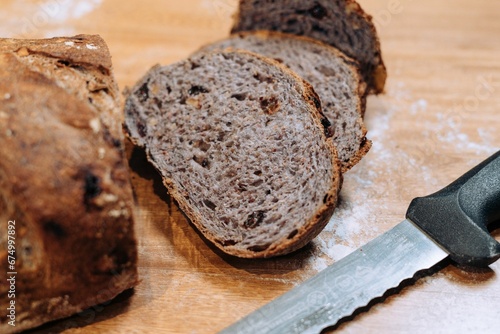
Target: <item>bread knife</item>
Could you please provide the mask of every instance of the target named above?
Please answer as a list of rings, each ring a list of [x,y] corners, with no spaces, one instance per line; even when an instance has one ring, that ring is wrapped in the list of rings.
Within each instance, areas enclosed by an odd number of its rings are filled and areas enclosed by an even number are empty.
[[[374,299],[381,297],[389,290],[396,288],[404,281],[416,277],[415,275],[431,268],[447,258],[460,265],[467,266],[485,267],[494,262],[500,257],[500,244],[489,234],[488,225],[500,220],[500,150],[443,189],[426,197],[415,198],[411,203],[406,214],[406,219],[385,233],[325,269],[310,279],[222,331],[223,334],[286,333],[319,333],[326,328],[336,325],[340,320],[353,315],[356,310],[367,307]]]

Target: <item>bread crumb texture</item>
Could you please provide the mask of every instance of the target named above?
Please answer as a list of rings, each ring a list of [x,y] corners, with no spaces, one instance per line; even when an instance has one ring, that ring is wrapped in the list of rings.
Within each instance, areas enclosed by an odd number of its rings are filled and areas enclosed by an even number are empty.
[[[255,31],[235,34],[228,38],[203,47],[199,52],[229,49],[239,49],[251,51],[271,58],[288,67],[311,84],[321,100],[322,110],[328,120],[332,123],[333,137],[342,166],[344,172],[353,167],[368,151],[371,146],[371,142],[365,138],[367,132],[362,119],[365,107],[365,97],[366,85],[362,80],[358,72],[358,64],[333,47],[313,39],[282,33],[267,31]]]
[[[320,120],[321,115],[315,105],[317,98],[310,86],[283,67],[250,53],[234,52],[215,52],[198,55],[168,67],[154,67],[134,88],[126,104],[126,126],[131,138],[146,149],[151,161],[161,173],[170,192],[201,232],[225,252],[242,257],[263,257],[286,253],[304,245],[324,226],[332,212],[340,182],[339,169],[331,140],[327,140]]]

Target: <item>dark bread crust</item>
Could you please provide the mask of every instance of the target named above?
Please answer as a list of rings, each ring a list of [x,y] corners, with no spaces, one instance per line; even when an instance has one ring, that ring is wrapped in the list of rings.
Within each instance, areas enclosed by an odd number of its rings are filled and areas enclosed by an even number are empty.
[[[11,53],[16,55],[17,59],[29,67],[32,71],[40,73],[52,80],[79,99],[88,102],[94,114],[100,118],[114,137],[119,138],[123,137],[122,130],[123,114],[118,106],[122,103],[121,95],[112,74],[112,65],[109,50],[103,39],[97,35],[79,35],[72,37],[59,37],[47,39],[28,39],[24,40],[14,39],[0,39],[0,53]]]
[[[145,124],[138,126],[144,119],[140,121],[141,116],[139,111],[142,107],[141,96],[141,88],[163,69],[158,66],[151,69],[136,85],[132,90],[125,107],[126,114],[125,127],[129,137],[133,143],[145,149],[149,160],[163,176],[163,181],[170,194],[178,203],[180,207],[200,232],[210,241],[225,253],[235,256],[246,258],[267,258],[292,252],[304,246],[320,232],[328,222],[335,208],[342,182],[341,169],[332,140],[327,138],[328,131],[327,121],[322,113],[318,96],[310,85],[284,66],[273,60],[245,51],[229,51],[225,52],[216,52],[212,54],[225,55],[244,55],[249,56],[269,66],[277,68],[295,81],[301,88],[302,99],[307,103],[309,112],[312,116],[316,127],[321,129],[321,135],[330,154],[332,167],[331,176],[331,186],[322,199],[324,200],[313,215],[297,229],[295,235],[289,238],[284,238],[274,242],[268,247],[264,249],[254,249],[242,248],[235,245],[225,243],[223,239],[208,229],[201,214],[188,201],[189,193],[173,179],[162,174],[162,164],[152,152],[153,149],[145,138],[149,130],[141,127]]]
[[[103,40],[96,36],[78,36],[77,40],[103,47],[91,56],[81,49],[68,50],[60,45],[75,40],[62,38],[40,41],[0,40],[0,143],[0,228],[7,232],[7,221],[16,221],[16,327],[8,326],[6,317],[1,317],[0,328],[2,332],[20,331],[38,326],[46,322],[66,317],[107,301],[137,284],[137,256],[133,225],[133,198],[123,147],[122,134],[116,126],[119,120],[107,125],[112,115],[99,115],[99,110],[107,113],[109,107],[78,98],[71,89],[65,89],[65,83],[37,72],[37,66],[29,67],[22,58],[34,53],[41,55],[41,59],[56,57],[64,62],[63,66],[81,66],[75,70],[86,72],[92,68],[106,76],[111,73],[110,57]],[[3,233],[0,241],[1,281],[6,279],[6,237]],[[119,93],[113,79],[109,78],[107,87],[115,108],[119,108]],[[5,310],[9,302],[5,285],[2,284],[0,306]]]
[[[258,0],[240,0],[239,9],[235,16],[235,21],[230,33],[258,30],[270,30],[308,36],[320,40],[337,48],[360,63],[360,68],[370,92],[378,94],[383,92],[387,75],[386,70],[381,54],[380,42],[371,16],[367,14],[355,0],[311,0],[307,1],[289,0],[284,1]]]
[[[371,147],[372,143],[366,137],[367,131],[363,121],[363,117],[366,109],[366,97],[368,93],[367,87],[361,76],[358,62],[347,56],[336,48],[315,39],[304,36],[300,36],[274,31],[259,30],[236,33],[228,38],[209,44],[201,48],[197,53],[225,49],[229,50],[243,48],[251,52],[260,53],[266,57],[273,58],[307,80],[320,95],[323,111],[327,118],[332,122],[335,133],[334,139],[342,166],[342,173],[346,172],[354,166],[364,157]],[[336,91],[332,87],[332,79],[326,76],[318,77],[310,67],[321,65],[313,58],[314,65],[309,67],[303,64],[313,57],[317,57],[317,53],[324,57],[326,53],[329,59],[335,60],[335,64],[342,64],[342,69],[347,69],[349,86],[353,88],[347,104],[340,103],[330,96],[332,90],[339,95],[343,94],[341,88]],[[355,142],[351,143],[348,147],[342,146],[344,140],[348,140],[345,135],[346,131],[359,132]],[[281,42],[282,44],[272,49],[267,49],[269,46],[268,41]],[[354,117],[355,121],[346,126],[343,122],[346,117]],[[292,52],[288,46],[295,48],[293,58],[286,52]],[[301,63],[296,64],[298,55],[302,55]],[[346,154],[347,149],[352,150],[352,153]]]
[[[58,37],[47,39],[0,39],[0,53],[17,52],[22,49],[26,49],[31,54],[38,54],[49,57],[56,58],[66,61],[74,66],[86,64],[106,72],[106,74],[110,74],[112,69],[111,59],[108,48],[102,38],[97,35],[77,35],[73,37]]]

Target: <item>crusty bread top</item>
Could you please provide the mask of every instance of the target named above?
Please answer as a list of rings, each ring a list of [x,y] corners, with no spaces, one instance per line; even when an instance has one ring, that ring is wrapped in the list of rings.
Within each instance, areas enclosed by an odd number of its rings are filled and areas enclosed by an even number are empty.
[[[0,53],[16,52],[20,53],[39,54],[48,57],[63,59],[74,65],[83,64],[90,64],[100,67],[104,70],[110,72],[112,67],[111,59],[107,45],[99,35],[77,35],[73,37],[58,37],[47,39],[10,39],[0,38]]]
[[[325,226],[333,212],[341,182],[340,169],[332,142],[325,135],[325,121],[320,111],[320,103],[311,86],[285,67],[272,60],[247,52],[215,52],[196,55],[187,60],[165,67],[155,67],[134,87],[126,103],[126,129],[134,142],[146,148],[149,158],[163,176],[165,185],[195,226],[214,244],[228,254],[243,257],[267,257],[288,253],[305,245]]]
[[[291,69],[311,84],[321,100],[322,111],[332,124],[333,132],[333,137],[342,166],[343,172],[345,172],[355,165],[367,152],[371,146],[371,142],[365,138],[366,132],[362,117],[365,109],[366,85],[359,75],[358,63],[331,46],[311,38],[270,31],[252,31],[234,34],[227,38],[203,47],[197,52],[228,49],[245,49],[274,59]]]
[[[379,93],[383,92],[387,74],[381,55],[380,41],[370,15],[366,14],[356,1],[352,0],[284,0],[280,1],[268,0],[240,0],[239,10],[235,17],[235,22],[231,32],[237,32],[255,30],[270,30],[308,36],[320,40],[337,48],[351,57],[359,61],[364,78],[372,92]]]
[[[121,145],[120,142],[123,137],[122,130],[123,114],[120,108],[122,98],[117,85],[112,75],[112,65],[109,50],[103,39],[97,35],[78,35],[73,37],[62,37],[46,39],[0,39],[0,53],[12,54],[22,63],[29,67],[32,71],[40,73],[47,77],[82,101],[88,102],[94,114],[102,120],[112,134],[117,140],[117,145]]]

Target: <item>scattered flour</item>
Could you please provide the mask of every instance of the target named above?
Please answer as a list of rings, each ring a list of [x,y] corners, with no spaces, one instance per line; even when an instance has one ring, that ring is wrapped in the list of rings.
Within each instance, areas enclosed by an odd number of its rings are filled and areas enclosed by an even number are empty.
[[[498,140],[497,129],[493,126],[478,129],[475,133],[469,134],[464,131],[462,124],[465,120],[457,120],[435,110],[433,105],[423,98],[415,98],[404,82],[396,82],[387,88],[387,93],[379,97],[371,97],[375,103],[368,108],[365,121],[368,129],[368,136],[373,142],[372,149],[362,161],[344,176],[344,184],[339,205],[329,223],[315,241],[315,250],[309,264],[314,271],[320,271],[334,262],[339,260],[403,219],[405,211],[395,211],[395,207],[406,210],[407,205],[414,197],[428,194],[443,186],[442,172],[434,168],[440,164],[435,158],[442,150],[470,154],[485,156],[492,154],[499,148],[494,147]],[[425,129],[420,133],[412,133],[417,138],[421,138],[421,142],[401,142],[401,132],[397,128],[399,122],[419,124]],[[471,136],[478,139],[472,141]],[[386,216],[387,211],[391,216]]]
[[[204,0],[201,2],[201,6],[206,9],[213,13],[222,19],[231,18],[237,10],[238,6],[238,0]]]
[[[90,13],[95,9],[101,5],[102,0],[79,0],[75,1],[65,0],[47,0],[38,5],[38,7],[50,15],[52,22],[57,23],[64,23],[70,20],[74,19],[78,19]]]
[[[462,120],[453,118],[447,118],[447,114],[439,113],[435,116],[441,121],[436,127],[435,131],[437,138],[440,142],[450,146],[454,146],[457,151],[461,151],[465,150],[470,151],[479,155],[491,155],[498,149],[494,146],[493,137],[494,130],[490,129],[477,129],[477,132],[480,142],[472,140],[469,135],[464,132],[463,133]]]
[[[420,99],[418,100],[410,106],[410,113],[413,115],[415,115],[420,112],[424,112],[427,111],[427,106],[428,104],[426,100],[424,99]]]
[[[34,38],[64,36],[72,35],[76,33],[75,29],[71,26],[71,21],[81,18],[89,14],[101,5],[102,0],[46,0],[37,2],[28,0],[16,0],[2,6],[0,10],[0,29],[2,32],[2,37],[15,38]]]

